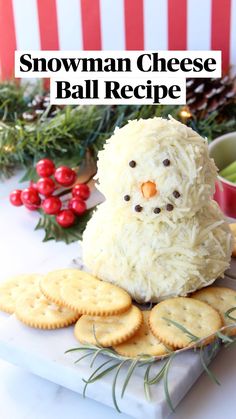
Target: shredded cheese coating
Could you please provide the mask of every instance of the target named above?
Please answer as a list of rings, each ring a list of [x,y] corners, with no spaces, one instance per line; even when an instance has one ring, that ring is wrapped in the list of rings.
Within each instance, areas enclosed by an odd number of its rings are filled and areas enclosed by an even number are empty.
[[[152,118],[147,120],[131,121],[124,127],[116,130],[105,146],[104,150],[99,153],[98,168],[98,187],[106,198],[106,202],[99,207],[87,225],[83,238],[83,252],[84,262],[94,275],[120,286],[129,292],[133,298],[140,302],[156,301],[173,296],[182,296],[213,283],[217,277],[222,276],[229,264],[233,241],[231,232],[218,206],[212,199],[217,172],[214,162],[209,158],[207,142],[191,129],[173,119]],[[142,186],[145,182],[154,182],[158,193],[148,198],[143,197]],[[135,210],[136,206],[142,207],[140,211]],[[167,209],[167,204],[171,204],[171,210]],[[161,210],[154,212],[155,207]],[[168,160],[167,165],[162,162]]]

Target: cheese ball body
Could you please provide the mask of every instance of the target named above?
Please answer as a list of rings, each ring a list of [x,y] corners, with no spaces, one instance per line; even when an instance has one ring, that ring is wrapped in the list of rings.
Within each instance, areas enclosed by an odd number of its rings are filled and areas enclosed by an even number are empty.
[[[126,217],[126,210],[113,209],[108,202],[101,204],[88,224],[83,236],[83,259],[90,272],[101,279],[115,284],[127,290],[134,299],[139,302],[157,301],[174,296],[185,296],[189,293],[213,283],[217,277],[222,276],[230,261],[232,246],[232,237],[228,225],[224,220],[216,203],[211,201],[193,216],[182,221],[166,223],[153,220],[142,221],[130,216]]]

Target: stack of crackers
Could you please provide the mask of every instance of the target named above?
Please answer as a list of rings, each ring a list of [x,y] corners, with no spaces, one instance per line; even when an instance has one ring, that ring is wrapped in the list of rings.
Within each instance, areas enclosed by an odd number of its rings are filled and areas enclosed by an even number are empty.
[[[150,310],[145,310],[133,304],[130,295],[122,289],[114,285],[104,282],[85,272],[75,269],[64,269],[51,272],[45,275],[21,275],[11,279],[0,285],[0,309],[13,314],[23,323],[32,327],[44,329],[54,329],[67,326],[75,323],[74,332],[76,339],[83,344],[98,345],[102,347],[113,347],[116,352],[122,356],[134,358],[143,355],[162,357],[172,351],[190,346],[197,341],[201,341],[201,345],[205,345],[214,340],[218,330],[226,326],[228,335],[236,335],[236,327],[233,315],[228,317],[224,314],[236,307],[236,291],[228,288],[214,287],[205,288],[193,294],[190,298],[184,297],[179,297],[168,299],[156,305]]]

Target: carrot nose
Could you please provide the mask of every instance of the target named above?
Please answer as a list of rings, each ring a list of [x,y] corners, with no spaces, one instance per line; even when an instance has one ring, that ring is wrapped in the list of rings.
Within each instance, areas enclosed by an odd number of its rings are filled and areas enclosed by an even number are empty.
[[[150,181],[146,181],[148,182],[143,183],[141,187],[142,195],[143,193],[144,198],[150,198],[156,195],[158,192],[157,188],[155,183]]]

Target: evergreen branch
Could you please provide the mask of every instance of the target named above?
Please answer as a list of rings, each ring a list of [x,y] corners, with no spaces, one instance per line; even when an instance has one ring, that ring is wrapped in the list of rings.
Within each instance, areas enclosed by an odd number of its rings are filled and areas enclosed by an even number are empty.
[[[183,107],[163,105],[158,106],[146,105],[90,106],[66,106],[58,111],[54,118],[47,118],[48,109],[43,113],[42,117],[31,123],[26,122],[21,119],[22,112],[28,109],[28,105],[36,91],[32,92],[30,98],[26,88],[20,87],[12,83],[8,85],[0,83],[0,118],[2,118],[0,125],[0,171],[3,176],[9,175],[18,167],[30,167],[37,160],[44,157],[52,158],[58,164],[67,164],[68,159],[78,165],[83,161],[87,148],[91,152],[95,160],[98,152],[103,146],[105,141],[113,132],[116,126],[122,127],[129,120],[143,118],[151,118],[155,116],[167,117],[169,114],[181,121],[180,111]],[[187,124],[210,141],[217,136],[236,129],[236,121],[234,117],[236,109],[236,104],[232,102],[223,109],[214,112],[208,115],[203,119],[199,119],[194,116],[188,120]],[[35,89],[39,91],[39,86]]]

